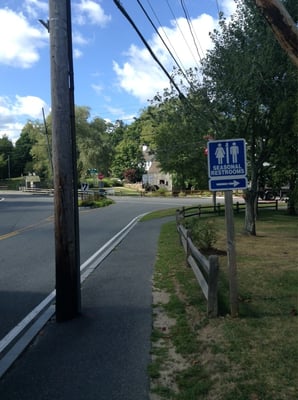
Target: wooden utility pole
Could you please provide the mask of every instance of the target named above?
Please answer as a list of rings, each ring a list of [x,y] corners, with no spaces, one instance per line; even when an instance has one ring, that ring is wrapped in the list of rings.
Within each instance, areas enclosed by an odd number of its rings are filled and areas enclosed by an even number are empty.
[[[255,0],[256,5],[258,6],[273,31],[274,34],[280,45],[287,53],[295,65],[298,67],[298,29],[296,25],[286,9],[282,3],[278,0]]]
[[[81,307],[80,288],[80,264],[79,241],[78,206],[76,162],[76,147],[74,123],[74,106],[71,25],[70,0],[49,0],[49,20],[50,42],[51,74],[52,124],[53,166],[54,175],[55,233],[56,290],[56,318],[58,322],[69,320],[77,316],[80,312]]]

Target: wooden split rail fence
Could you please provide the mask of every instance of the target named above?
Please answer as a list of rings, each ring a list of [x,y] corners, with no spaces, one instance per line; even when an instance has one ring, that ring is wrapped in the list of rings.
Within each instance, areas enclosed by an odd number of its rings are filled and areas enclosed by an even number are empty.
[[[182,209],[176,211],[176,224],[180,239],[182,245],[186,254],[186,259],[187,263],[192,269],[207,301],[207,315],[210,317],[216,317],[218,314],[218,283],[219,263],[217,255],[211,255],[207,258],[196,248],[191,239],[188,231],[181,222],[186,218],[195,216],[199,217],[203,214],[205,215],[215,214],[220,215],[224,213],[224,205],[217,204],[213,206],[206,206],[182,207]],[[273,201],[259,202],[258,205],[263,208],[278,210],[278,200]],[[234,208],[235,214],[245,210],[245,203],[234,203]]]
[[[180,237],[180,241],[186,254],[186,259],[187,263],[192,269],[198,282],[207,301],[207,313],[208,317],[216,317],[218,314],[218,275],[219,267],[218,256],[214,255],[211,255],[207,258],[197,249],[190,238],[188,230],[180,223],[182,218],[184,218],[179,210],[177,210],[176,218],[177,228]],[[197,213],[192,215],[198,215]],[[188,216],[191,216],[189,213]]]

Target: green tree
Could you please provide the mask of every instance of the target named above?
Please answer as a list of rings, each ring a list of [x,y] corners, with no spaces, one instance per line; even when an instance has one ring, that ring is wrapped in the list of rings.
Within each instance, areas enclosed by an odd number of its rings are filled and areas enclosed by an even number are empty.
[[[47,182],[49,186],[52,184],[52,180],[51,137],[51,118],[49,115],[46,122],[47,124],[47,135],[46,133],[44,124],[40,121],[28,122],[24,129],[28,134],[32,142],[32,147],[30,153],[32,157],[32,168],[30,171],[30,164],[26,165],[26,172],[34,172],[41,177],[42,180]]]
[[[87,176],[90,169],[96,169],[106,175],[108,175],[110,170],[114,152],[112,133],[114,128],[112,124],[107,122],[103,119],[96,117],[92,120],[90,120],[90,111],[88,107],[76,107],[76,131],[78,155],[78,167],[79,175],[82,179]]]
[[[32,132],[33,126],[31,122],[27,122],[23,128],[20,135],[19,139],[15,142],[14,162],[14,166],[15,176],[19,176],[24,175],[34,170],[33,165],[33,160],[31,152],[32,147],[36,141]]]
[[[4,135],[0,140],[0,179],[7,179],[10,175],[11,174],[10,167],[14,152],[14,147],[12,141],[10,140],[9,139],[7,135]]]
[[[183,191],[188,186],[194,186],[205,189],[208,185],[207,180],[207,165],[206,156],[204,151],[206,147],[206,137],[210,131],[211,125],[206,115],[206,96],[204,92],[197,83],[193,82],[192,87],[188,92],[188,96],[185,99],[178,97],[173,92],[165,91],[163,96],[157,95],[152,102],[153,106],[150,107],[145,115],[147,120],[151,117],[152,134],[150,139],[151,149],[154,152],[162,170],[173,175],[176,187]]]
[[[297,73],[294,67],[276,41],[271,30],[264,21],[252,1],[237,0],[237,11],[229,22],[222,17],[220,23],[220,29],[212,34],[214,48],[208,52],[203,69],[205,86],[220,118],[221,128],[217,138],[223,138],[244,137],[247,142],[251,187],[246,191],[246,207],[245,230],[251,234],[256,235],[256,205],[258,194],[258,182],[263,170],[263,166],[274,154],[276,162],[280,161],[278,153],[283,151],[294,131],[293,114],[293,109],[297,107]],[[282,108],[287,115],[282,116],[280,112]],[[279,142],[284,141],[284,146]]]
[[[112,172],[115,177],[122,179],[126,176],[128,178],[132,181],[136,182],[142,180],[142,175],[144,172],[144,159],[142,151],[142,144],[140,139],[140,135],[137,124],[133,123],[125,128],[123,138],[118,144],[115,149],[115,155],[114,160],[112,166]]]

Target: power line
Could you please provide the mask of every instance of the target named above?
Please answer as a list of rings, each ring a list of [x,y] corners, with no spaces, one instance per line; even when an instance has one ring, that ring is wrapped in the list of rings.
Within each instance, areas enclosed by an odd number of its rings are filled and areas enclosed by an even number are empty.
[[[114,2],[121,12],[129,22],[132,26],[140,38],[151,55],[163,71],[177,91],[179,95],[180,98],[185,98],[184,94],[181,91],[177,85],[174,80],[165,68],[156,55],[134,22],[120,2],[119,0],[113,0]]]
[[[174,18],[176,25],[180,32],[182,37],[183,37],[185,43],[188,48],[190,53],[193,58],[194,61],[198,68],[200,68],[199,64],[197,62],[196,58],[193,53],[189,45],[187,40],[186,40],[185,36],[182,31],[180,26],[175,15],[171,6],[168,0],[166,0],[166,2],[168,6],[173,18]]]
[[[191,86],[191,83],[186,75],[185,71],[183,69],[174,56],[172,52],[169,48],[165,41],[156,27],[152,20],[143,6],[140,1],[141,0],[137,0],[137,2],[141,8],[147,18],[151,24],[153,28],[161,40],[163,44],[166,48],[172,58],[177,66],[179,70],[181,70],[182,73],[184,77]],[[168,37],[166,36],[169,42],[170,44],[170,41]]]
[[[219,6],[218,0],[216,0],[216,4],[217,10],[219,17],[221,14],[221,12]]]
[[[198,43],[203,54],[203,51],[198,38],[197,37],[193,28],[193,25],[190,17],[186,6],[184,0],[180,0],[181,5],[184,12],[185,17],[187,21],[189,28],[193,41],[195,47],[200,60],[201,62],[202,60],[197,44]]]
[[[172,45],[171,41],[161,23],[149,0],[147,0],[147,2],[152,12],[160,26],[161,29],[165,37],[167,38],[168,42],[171,46],[172,50],[175,54],[176,57],[179,61],[180,65],[182,65],[182,62],[179,56],[176,51],[174,46]],[[182,70],[181,66],[180,69]],[[185,70],[184,66],[183,69]]]

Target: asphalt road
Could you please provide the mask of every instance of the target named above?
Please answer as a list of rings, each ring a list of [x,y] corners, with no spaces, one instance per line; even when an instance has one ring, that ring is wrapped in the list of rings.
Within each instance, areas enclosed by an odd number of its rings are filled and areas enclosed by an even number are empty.
[[[82,315],[68,322],[58,324],[51,320],[33,341],[30,346],[0,380],[0,398],[7,400],[63,400],[67,399],[78,400],[148,400],[149,384],[147,369],[150,358],[152,319],[152,277],[156,254],[160,227],[164,221],[154,220],[138,223],[115,249],[87,279],[82,286]]]
[[[31,343],[29,347],[0,380],[0,397],[6,400],[64,400],[69,398],[75,400],[148,400],[149,386],[147,367],[150,360],[150,338],[152,326],[152,278],[160,227],[166,221],[157,219],[138,223],[114,250],[82,284],[82,316],[58,325],[51,319]],[[53,199],[20,195],[8,195],[0,204],[0,305],[1,319],[0,332],[2,336],[39,303],[54,287]],[[158,209],[209,202],[211,200],[143,198],[117,198],[115,204],[107,208],[80,210],[80,229],[81,263],[85,261],[133,219],[138,215]]]
[[[54,211],[53,198],[18,193],[14,194],[0,194],[0,339],[4,336],[55,288],[55,281],[53,215]],[[117,203],[107,208],[80,210],[80,243],[81,265],[112,237],[131,221],[135,217],[144,213],[160,209],[172,207],[178,208],[184,205],[192,205],[199,200],[174,198],[167,199],[157,198],[141,198],[121,197],[115,199]],[[200,203],[205,202],[211,200],[200,200]]]

